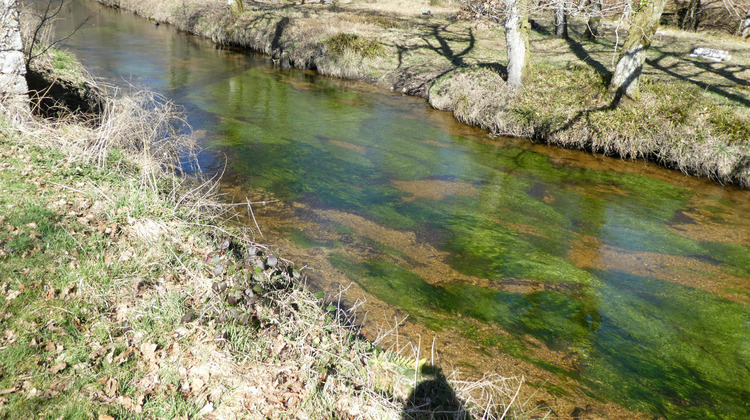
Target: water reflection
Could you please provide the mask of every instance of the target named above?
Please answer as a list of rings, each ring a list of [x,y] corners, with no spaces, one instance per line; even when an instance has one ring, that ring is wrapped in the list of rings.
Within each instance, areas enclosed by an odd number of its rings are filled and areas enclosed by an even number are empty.
[[[457,337],[468,347],[501,359],[506,354],[573,383],[560,393],[580,389],[587,395],[600,395],[632,408],[670,417],[741,417],[750,412],[750,311],[750,195],[649,166],[543,148],[512,140],[486,138],[482,132],[455,125],[447,115],[429,110],[422,102],[302,72],[271,70],[262,59],[228,50],[219,50],[204,41],[105,10],[94,17],[70,43],[93,72],[108,78],[132,80],[163,93],[187,108],[192,127],[206,133],[204,145],[228,155],[230,169],[228,191],[243,200],[246,193],[275,197],[284,203],[260,210],[261,222],[289,252],[340,280],[351,279],[372,302],[390,304],[430,329]]]

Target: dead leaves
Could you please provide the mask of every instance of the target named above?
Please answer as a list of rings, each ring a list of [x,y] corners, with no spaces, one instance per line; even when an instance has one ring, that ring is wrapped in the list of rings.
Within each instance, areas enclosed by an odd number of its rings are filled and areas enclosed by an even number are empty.
[[[56,299],[54,298],[62,299],[66,299],[71,298],[76,295],[77,289],[77,284],[74,282],[72,282],[60,289],[50,288],[43,294],[43,298],[47,300]]]
[[[103,388],[104,394],[108,397],[112,398],[116,395],[118,388],[118,381],[114,378],[110,377],[108,378],[102,378],[97,381]]]
[[[144,395],[139,395],[134,401],[131,397],[125,396],[121,396],[117,398],[116,402],[126,410],[133,413],[138,414],[142,413],[142,408],[144,399]]]
[[[50,372],[54,374],[57,374],[61,372],[67,368],[68,364],[65,362],[59,362],[54,365],[50,368]]]
[[[157,359],[155,351],[156,351],[157,345],[153,343],[147,343],[149,342],[141,344],[140,348],[141,356],[148,366],[148,370],[153,370],[158,368],[157,363]]]
[[[11,301],[17,298],[21,293],[21,291],[19,290],[10,290],[6,293],[5,297],[6,301]]]
[[[150,395],[156,393],[160,384],[159,376],[157,372],[150,372],[139,380],[137,381],[136,385],[139,390],[145,395]]]
[[[112,363],[117,364],[115,365],[120,365],[129,361],[131,356],[135,353],[135,349],[131,347],[129,347],[124,351],[120,353],[112,359]]]
[[[94,399],[107,405],[117,405],[132,413],[139,414],[142,412],[142,408],[145,397],[144,395],[139,395],[134,398],[127,396],[119,395],[119,381],[113,377],[104,377],[106,378],[101,378],[96,382],[102,387],[102,391],[95,391],[92,395]],[[105,415],[100,415],[100,419]]]
[[[0,390],[0,396],[3,396],[17,392],[20,389],[17,387],[13,386],[13,387],[2,390]]]
[[[0,336],[0,343],[4,346],[6,346],[12,344],[16,342],[16,334],[14,330],[12,329],[8,329],[3,332],[2,336]]]
[[[286,346],[286,342],[284,337],[282,336],[284,335],[279,334],[274,341],[273,347],[272,350],[274,355],[280,355],[280,354]]]

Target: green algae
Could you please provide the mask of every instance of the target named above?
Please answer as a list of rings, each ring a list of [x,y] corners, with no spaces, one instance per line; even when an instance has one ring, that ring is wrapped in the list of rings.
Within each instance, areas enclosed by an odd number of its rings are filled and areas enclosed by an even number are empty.
[[[731,243],[719,242],[701,242],[700,244],[705,250],[705,255],[722,262],[727,265],[721,269],[729,274],[744,278],[750,278],[750,248]]]
[[[597,336],[595,351],[586,361],[585,376],[596,379],[596,388],[622,404],[673,418],[744,418],[750,413],[750,307],[730,302],[704,291],[620,272],[596,272],[597,276],[603,280],[604,286],[598,291],[601,301],[608,303],[599,307],[602,320]]]
[[[449,254],[447,262],[461,273],[495,281],[498,289],[485,289],[465,284],[430,285],[399,261],[409,261],[402,250],[371,244],[383,256],[362,261],[339,254],[330,255],[329,262],[372,295],[410,314],[412,318],[436,330],[453,328],[472,341],[481,351],[502,350],[562,376],[580,377],[588,388],[631,408],[677,417],[694,415],[711,417],[718,408],[741,414],[747,407],[736,397],[750,388],[742,377],[734,377],[735,385],[731,385],[729,369],[699,358],[701,350],[680,343],[677,337],[686,337],[690,343],[721,351],[721,357],[737,361],[739,342],[727,336],[728,330],[708,332],[699,324],[704,336],[686,332],[681,315],[692,309],[682,297],[673,299],[687,305],[678,309],[646,294],[628,294],[613,286],[611,273],[585,271],[568,260],[569,252],[585,236],[596,237],[599,243],[632,252],[649,252],[715,261],[728,273],[748,279],[749,248],[728,243],[692,240],[669,228],[669,223],[690,203],[691,191],[640,175],[572,168],[552,163],[547,156],[525,149],[495,147],[439,133],[429,126],[409,120],[381,125],[374,116],[364,114],[366,106],[342,107],[337,89],[323,89],[322,104],[294,107],[270,105],[282,118],[267,113],[257,119],[236,119],[227,114],[217,130],[228,133],[222,147],[230,146],[230,163],[255,187],[268,190],[280,198],[359,214],[387,228],[431,233],[422,236]],[[394,187],[392,181],[459,182],[472,185],[474,190],[465,194],[449,194],[439,201],[422,197],[406,200],[409,194]],[[528,355],[528,337],[575,356],[579,372],[563,369]],[[702,304],[703,319],[711,319],[728,304],[708,294],[651,279],[640,280],[651,287],[691,295]],[[523,279],[561,287],[520,294],[501,290],[506,279]],[[338,122],[334,128],[323,127],[308,111],[329,102],[335,102]],[[329,245],[297,232],[292,239],[302,247]],[[496,325],[511,335],[503,336],[480,331],[475,323]],[[300,95],[292,83],[279,87],[288,96]],[[418,134],[420,139],[433,134],[435,140],[429,143],[409,141]],[[618,393],[612,384],[626,384],[626,392]],[[347,101],[368,102],[362,97],[347,96]],[[715,340],[724,340],[726,347],[711,345]],[[724,395],[711,401],[713,394]]]
[[[750,412],[747,402],[750,395],[750,323],[750,308],[729,302],[704,291],[619,272],[594,272],[599,281],[584,290],[572,288],[570,293],[544,290],[523,294],[484,289],[464,284],[430,285],[413,273],[387,261],[371,260],[359,263],[335,254],[329,261],[366,290],[381,299],[406,311],[413,317],[436,329],[455,328],[478,345],[507,352],[553,372],[581,379],[590,388],[626,406],[674,418],[722,418],[726,413],[737,419]],[[530,358],[522,348],[526,336],[533,336],[551,348],[569,352],[577,356],[579,371],[565,371],[540,359]],[[515,340],[480,333],[474,325],[456,318],[455,313],[485,323],[494,323],[515,336]],[[691,317],[679,317],[685,313],[690,313]]]
[[[748,308],[699,290],[627,273],[583,270],[567,257],[582,241],[592,253],[602,244],[627,252],[646,252],[678,256],[709,263],[743,281],[750,278],[750,248],[717,240],[695,241],[669,227],[676,214],[689,209],[694,192],[678,185],[635,174],[568,166],[527,148],[505,146],[502,138],[490,144],[444,132],[422,102],[349,89],[346,83],[293,71],[276,72],[225,50],[202,50],[176,36],[157,46],[149,29],[149,49],[160,52],[152,58],[128,55],[100,61],[92,55],[95,65],[132,72],[140,80],[188,101],[193,127],[209,131],[205,145],[228,155],[229,171],[239,174],[250,187],[268,191],[283,201],[297,201],[314,209],[333,209],[359,215],[390,229],[411,230],[420,240],[450,254],[446,261],[459,272],[490,280],[490,288],[448,283],[430,285],[412,271],[413,266],[429,262],[409,261],[404,251],[355,235],[355,230],[332,222],[331,231],[346,236],[345,243],[323,240],[316,231],[288,230],[289,239],[300,247],[336,248],[364,244],[370,258],[362,262],[346,249],[330,256],[330,262],[372,294],[435,329],[453,328],[478,346],[507,352],[558,375],[577,376],[575,372],[528,355],[530,337],[549,347],[574,354],[587,395],[592,390],[626,406],[671,418],[748,417]],[[472,190],[435,200],[421,196],[409,202],[410,194],[394,187],[394,181],[435,181],[468,183]],[[748,211],[725,197],[709,197],[715,204],[699,210],[712,212],[713,223],[726,225],[725,216]],[[120,29],[97,33],[110,51],[118,51],[133,41]],[[529,293],[509,293],[502,288],[515,280],[534,285]],[[698,282],[713,281],[714,273],[687,270]],[[490,333],[482,325],[497,326],[509,334]]]
[[[296,245],[302,248],[316,248],[314,247],[332,249],[341,247],[343,244],[339,241],[318,241],[310,236],[302,230],[295,228],[285,228],[281,230],[286,233],[289,239]]]
[[[433,286],[427,283],[417,275],[395,264],[377,260],[372,260],[360,263],[340,254],[332,254],[328,259],[331,264],[344,273],[368,292],[388,303],[405,310],[414,318],[437,330],[441,329],[444,325],[444,320],[441,314],[445,314],[447,293],[441,288]]]

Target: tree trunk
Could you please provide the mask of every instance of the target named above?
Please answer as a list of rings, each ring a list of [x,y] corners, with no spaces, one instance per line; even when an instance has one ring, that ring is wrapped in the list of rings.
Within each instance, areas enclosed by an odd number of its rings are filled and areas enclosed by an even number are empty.
[[[590,0],[590,10],[591,16],[589,17],[587,27],[585,33],[585,37],[589,39],[594,39],[599,36],[599,31],[598,31],[601,19],[602,13],[602,0]]]
[[[650,46],[654,35],[658,27],[659,22],[667,0],[647,0],[637,11],[632,22],[619,57],[610,86],[610,91],[615,92],[618,98],[625,96],[631,97],[637,92],[639,81],[646,55],[646,51]]]
[[[750,36],[750,6],[749,6],[745,17],[741,24],[740,28],[740,36],[743,38],[749,38]]]
[[[555,19],[554,17],[555,34],[556,38],[564,39],[568,39],[568,28],[567,15],[565,11],[565,0],[557,0],[557,3],[555,7]]]
[[[507,82],[511,89],[517,89],[523,86],[527,80],[530,68],[529,55],[529,29],[527,0],[506,0],[506,11],[505,34],[507,47],[508,63],[507,68],[508,74],[508,78]]]
[[[696,31],[699,23],[699,15],[701,11],[701,0],[690,0],[690,1],[681,20],[680,25],[681,30]]]
[[[227,0],[227,3],[231,10],[233,15],[238,15],[244,12],[244,8],[243,1],[241,0]]]

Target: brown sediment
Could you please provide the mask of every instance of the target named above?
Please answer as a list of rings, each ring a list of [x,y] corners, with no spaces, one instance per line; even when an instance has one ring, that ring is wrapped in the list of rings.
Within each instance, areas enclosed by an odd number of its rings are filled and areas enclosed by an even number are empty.
[[[608,245],[600,244],[598,238],[584,237],[575,243],[568,256],[571,261],[579,267],[606,270],[620,271],[682,285],[688,287],[700,289],[736,302],[742,304],[750,305],[750,284],[744,279],[723,272],[718,262],[702,261],[692,257],[626,250]],[[742,290],[748,294],[743,295],[729,291],[733,289]]]
[[[734,203],[731,207],[721,203],[716,197],[701,194],[693,196],[683,213],[685,220],[674,220],[670,227],[675,232],[682,236],[695,241],[706,241],[730,243],[750,247],[750,220],[746,217],[744,212],[735,210],[750,208],[750,195],[745,194],[732,196]],[[727,196],[722,194],[718,197]]]
[[[488,280],[465,275],[457,271],[445,262],[449,256],[448,252],[441,251],[426,243],[418,240],[413,232],[395,230],[386,228],[376,223],[357,215],[334,210],[315,210],[316,214],[326,219],[348,227],[356,232],[358,236],[367,238],[404,253],[407,259],[416,263],[412,264],[411,271],[423,278],[427,282],[434,285],[459,282],[478,285],[486,284]]]
[[[437,201],[443,200],[446,196],[458,194],[472,196],[476,196],[477,192],[474,186],[469,183],[455,182],[436,180],[427,180],[405,181],[394,180],[390,182],[394,187],[412,195],[411,197],[404,197],[403,200],[409,202],[422,198]]]
[[[366,155],[367,151],[366,147],[347,142],[331,139],[327,141],[331,144],[345,148],[356,152],[361,155]]]

